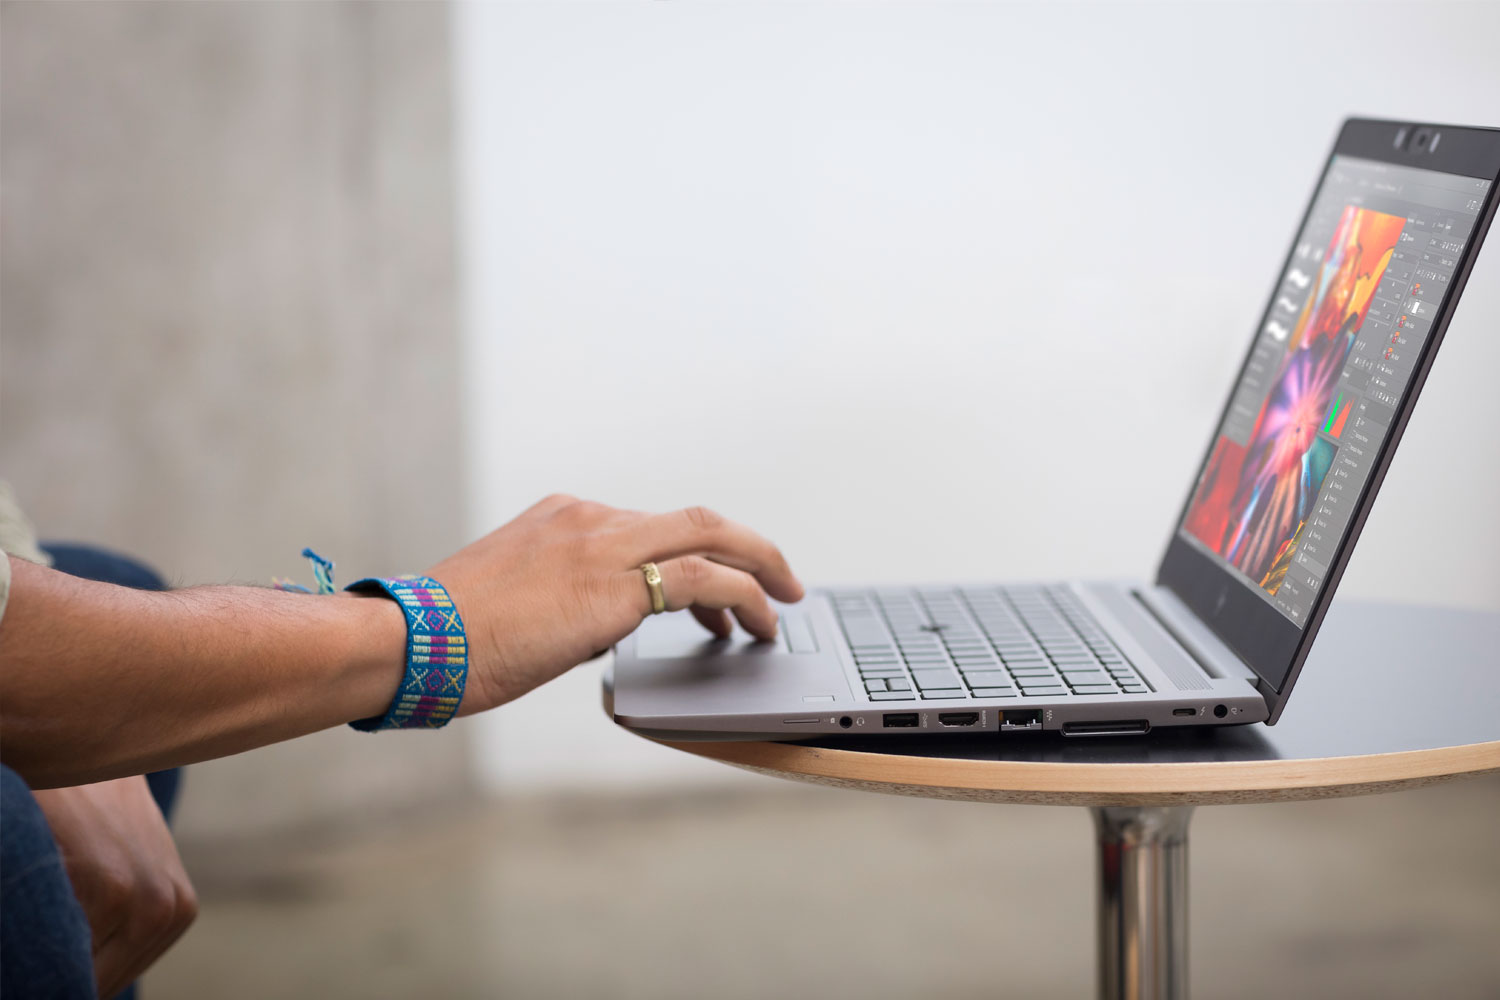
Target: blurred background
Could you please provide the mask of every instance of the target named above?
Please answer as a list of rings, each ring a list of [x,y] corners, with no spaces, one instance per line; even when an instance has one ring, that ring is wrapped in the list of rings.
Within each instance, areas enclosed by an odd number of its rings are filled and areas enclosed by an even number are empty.
[[[848,582],[1150,575],[1339,121],[1349,114],[1500,125],[1497,4],[1342,4],[40,3],[5,1],[0,17],[0,466],[44,538],[100,542],[146,559],[178,585],[306,576],[304,544],[335,558],[342,578],[417,570],[556,490],[647,510],[706,503],[774,537],[807,581]],[[1093,982],[1090,830],[1084,811],[909,801],[793,787],[681,755],[618,731],[599,710],[597,661],[498,711],[433,734],[328,733],[190,769],[177,826],[204,902],[199,923],[147,979],[147,996],[893,996],[1081,995]],[[1500,864],[1493,856],[1500,783],[1486,779],[1369,800],[1203,810],[1195,822],[1193,976],[1208,995],[1500,995]],[[1482,255],[1339,595],[1500,610],[1500,393],[1500,252]],[[911,877],[952,882],[951,896],[911,900],[896,919],[859,893],[896,858]]]

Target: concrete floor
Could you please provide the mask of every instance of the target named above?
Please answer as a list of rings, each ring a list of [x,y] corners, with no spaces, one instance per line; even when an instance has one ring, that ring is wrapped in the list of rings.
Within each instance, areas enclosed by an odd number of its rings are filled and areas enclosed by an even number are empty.
[[[633,998],[886,997],[1083,997],[1093,990],[1092,830],[1083,809],[930,802],[768,782],[764,790],[575,800],[514,800],[436,821],[272,844],[183,848],[204,902],[198,924],[146,979],[146,998],[385,997]],[[1192,978],[1200,997],[1500,998],[1500,778],[1488,777],[1392,795],[1325,802],[1199,809],[1192,841]]]

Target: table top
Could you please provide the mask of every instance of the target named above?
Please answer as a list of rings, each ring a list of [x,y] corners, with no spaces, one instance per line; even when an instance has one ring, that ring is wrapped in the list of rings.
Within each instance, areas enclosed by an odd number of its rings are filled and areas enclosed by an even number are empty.
[[[931,798],[1069,805],[1183,805],[1283,801],[1374,793],[1500,770],[1500,614],[1337,600],[1329,613],[1278,725],[1158,729],[1144,736],[1071,738],[1054,733],[828,738],[798,743],[742,742],[668,743],[677,749],[766,774],[815,783]]]

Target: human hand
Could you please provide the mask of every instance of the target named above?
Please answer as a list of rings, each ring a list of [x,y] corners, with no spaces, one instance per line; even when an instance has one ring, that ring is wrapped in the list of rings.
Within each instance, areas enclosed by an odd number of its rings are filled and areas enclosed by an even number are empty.
[[[75,892],[91,928],[95,977],[100,997],[110,998],[136,979],[179,938],[197,915],[197,900],[164,819],[142,775],[86,785],[35,791],[34,795],[50,826]]]
[[[640,567],[645,561],[658,563],[668,610],[689,609],[706,628],[722,638],[731,632],[730,612],[749,633],[765,641],[775,637],[778,619],[766,596],[793,603],[805,593],[779,550],[759,535],[698,506],[659,516],[626,511],[557,494],[541,501],[514,520],[426,571],[447,589],[464,620],[469,642],[470,672],[459,714],[478,712],[512,700],[604,650],[629,635],[652,611],[650,593]]]

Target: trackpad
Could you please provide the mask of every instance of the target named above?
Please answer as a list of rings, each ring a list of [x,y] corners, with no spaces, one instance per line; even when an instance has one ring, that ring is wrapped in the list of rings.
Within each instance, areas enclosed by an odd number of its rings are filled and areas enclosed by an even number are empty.
[[[783,615],[777,637],[773,642],[758,641],[737,627],[729,639],[716,639],[688,613],[678,612],[647,619],[635,633],[635,656],[644,659],[668,659],[710,656],[759,656],[797,652],[817,652],[817,647],[806,615],[793,613]]]

